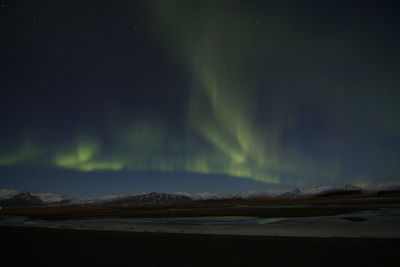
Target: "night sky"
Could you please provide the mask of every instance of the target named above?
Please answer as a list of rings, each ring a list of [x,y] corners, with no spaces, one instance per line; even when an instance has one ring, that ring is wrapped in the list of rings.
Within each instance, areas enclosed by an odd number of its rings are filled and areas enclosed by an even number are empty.
[[[0,0],[0,188],[12,188],[37,192],[51,192],[79,196],[91,196],[149,191],[170,192],[184,191],[193,193],[205,191],[221,193],[327,185],[338,186],[349,183],[363,185],[400,180],[400,1],[222,1],[155,0],[139,1],[36,1]]]

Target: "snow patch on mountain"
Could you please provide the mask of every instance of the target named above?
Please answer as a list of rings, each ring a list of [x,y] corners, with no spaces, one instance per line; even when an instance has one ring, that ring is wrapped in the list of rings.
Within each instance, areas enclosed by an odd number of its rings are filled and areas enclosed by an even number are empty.
[[[1,201],[3,199],[8,199],[12,198],[21,193],[23,192],[12,189],[0,189],[0,197]]]
[[[303,191],[298,188],[297,187],[296,189],[286,192],[278,196],[278,197],[283,198],[299,198],[303,196],[304,195]]]
[[[42,201],[49,204],[62,203],[68,202],[72,199],[68,197],[63,195],[60,195],[52,193],[43,193],[41,194],[33,194],[33,196],[35,196],[39,198]]]

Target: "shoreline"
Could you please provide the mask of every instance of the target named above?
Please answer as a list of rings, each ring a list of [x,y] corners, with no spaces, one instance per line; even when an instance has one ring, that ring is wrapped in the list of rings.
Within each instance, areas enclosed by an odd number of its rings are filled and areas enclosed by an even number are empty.
[[[237,216],[229,217],[223,217],[175,218],[166,220],[162,218],[144,218],[138,219],[120,218],[98,219],[64,220],[33,220],[26,217],[13,217],[1,218],[0,225],[7,226],[36,227],[38,228],[107,231],[157,233],[194,234],[221,235],[243,236],[290,237],[339,237],[360,238],[364,237],[371,238],[400,238],[400,210],[397,209],[386,215],[360,216],[350,216],[342,217],[332,216],[310,217],[284,218],[274,218],[266,219],[254,217],[241,217]],[[247,223],[249,221],[254,223]]]

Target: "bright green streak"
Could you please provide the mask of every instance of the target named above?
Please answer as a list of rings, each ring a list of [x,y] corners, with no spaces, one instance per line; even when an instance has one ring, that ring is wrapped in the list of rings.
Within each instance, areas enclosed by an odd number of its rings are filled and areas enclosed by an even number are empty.
[[[205,173],[215,172],[224,173],[234,176],[248,178],[269,183],[278,183],[280,178],[272,177],[266,173],[264,168],[268,163],[267,149],[263,139],[259,135],[259,130],[254,126],[255,114],[257,107],[256,94],[244,77],[244,70],[247,64],[251,48],[252,24],[245,15],[238,14],[242,9],[238,6],[223,6],[216,1],[212,2],[201,11],[197,11],[181,1],[159,1],[158,11],[163,23],[171,22],[171,26],[178,31],[177,46],[184,63],[191,71],[197,84],[192,90],[187,116],[188,123],[210,143],[214,148],[212,152],[220,163],[217,168],[210,159],[201,159],[189,164],[188,170]]]
[[[21,145],[14,147],[16,148],[12,151],[7,151],[0,149],[0,166],[5,166],[12,165],[25,162],[30,162],[35,161],[35,158],[39,156],[42,152],[43,151],[39,147],[31,138],[27,137],[21,143]]]
[[[80,139],[72,150],[67,152],[60,153],[54,157],[54,165],[65,168],[81,170],[82,171],[107,170],[113,170],[115,171],[124,169],[124,163],[119,161],[106,161],[98,158],[101,148],[96,139],[92,138],[92,139],[87,138],[85,139]]]

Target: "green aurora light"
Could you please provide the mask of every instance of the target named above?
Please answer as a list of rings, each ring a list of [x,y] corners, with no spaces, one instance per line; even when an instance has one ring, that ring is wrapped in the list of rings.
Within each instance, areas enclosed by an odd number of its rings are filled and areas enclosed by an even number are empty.
[[[282,23],[272,23],[261,33],[257,27],[260,22],[252,18],[253,9],[240,1],[233,1],[228,5],[223,1],[159,1],[148,3],[149,32],[154,33],[155,40],[168,40],[164,47],[167,54],[179,64],[192,81],[192,85],[187,88],[187,102],[181,123],[184,127],[177,130],[162,119],[148,114],[142,118],[114,115],[105,111],[98,113],[104,130],[72,129],[73,134],[59,142],[50,143],[39,134],[34,138],[22,137],[14,144],[3,147],[0,153],[0,166],[5,166],[31,163],[88,172],[103,170],[115,171],[128,170],[136,171],[155,170],[166,172],[178,171],[211,174],[222,174],[273,184],[313,185],[323,183],[332,183],[343,174],[346,157],[346,132],[353,127],[367,131],[383,131],[389,136],[399,136],[399,126],[396,115],[400,114],[395,100],[385,95],[385,101],[392,110],[383,110],[381,116],[368,109],[382,93],[368,88],[375,86],[366,85],[360,80],[361,86],[354,86],[343,81],[327,84],[316,78],[315,71],[304,69],[298,74],[307,86],[299,85],[302,89],[288,88],[272,83],[267,86],[262,81],[268,77],[268,63],[279,65],[274,52],[293,41],[290,33],[282,30]],[[304,121],[303,117],[315,108],[324,118],[333,112],[336,116],[334,120],[324,121],[327,134],[315,140],[314,146],[326,153],[327,159],[322,161],[296,143],[293,132]],[[366,173],[361,172],[349,177],[357,182],[367,182]],[[292,45],[301,48],[307,41],[298,41]],[[362,97],[364,90],[372,91],[368,97]],[[360,96],[360,104],[354,104],[353,98]],[[281,10],[277,8],[268,11],[272,14]],[[290,13],[285,16],[281,20],[290,20]],[[118,105],[111,104],[114,110],[118,110]],[[372,120],[377,122],[366,125]],[[349,112],[350,107],[356,111]]]

